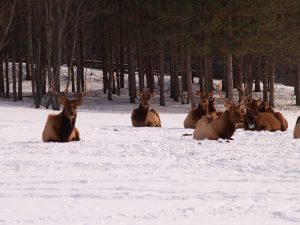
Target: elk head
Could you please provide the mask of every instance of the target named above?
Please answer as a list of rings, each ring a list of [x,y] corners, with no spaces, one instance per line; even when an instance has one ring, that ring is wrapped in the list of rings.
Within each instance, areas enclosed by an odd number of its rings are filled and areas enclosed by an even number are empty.
[[[209,99],[212,98],[212,93],[210,92],[207,93],[203,92],[197,91],[193,94],[195,95],[193,96],[200,97],[200,102],[199,100],[198,106],[198,108],[200,104],[203,108],[208,108],[209,103]]]
[[[261,102],[261,103],[258,108],[259,112],[266,112],[275,113],[274,109],[270,106],[268,102],[262,101]]]
[[[229,120],[234,124],[239,123],[243,118],[243,112],[245,108],[245,103],[243,102],[237,105],[233,102],[226,99],[224,101],[224,105],[226,109],[227,107],[229,114]]]
[[[142,91],[138,91],[137,94],[139,97],[140,101],[140,105],[146,110],[148,110],[150,106],[150,102],[151,98],[155,96],[155,93],[152,91],[145,91],[147,92]]]
[[[65,117],[70,119],[71,120],[75,118],[77,114],[77,107],[81,105],[82,105],[84,95],[82,93],[78,93],[75,97],[74,99],[70,99],[64,94],[58,97],[58,100],[59,104],[63,105],[64,108],[63,111]]]
[[[80,92],[75,95],[75,97],[71,98],[69,98],[65,91],[60,93],[56,92],[56,91],[53,84],[50,86],[50,90],[53,95],[57,96],[58,102],[59,104],[63,106],[63,113],[65,117],[71,120],[73,120],[77,115],[77,107],[81,105],[82,105],[84,96],[87,94],[86,90],[83,91],[85,92]]]

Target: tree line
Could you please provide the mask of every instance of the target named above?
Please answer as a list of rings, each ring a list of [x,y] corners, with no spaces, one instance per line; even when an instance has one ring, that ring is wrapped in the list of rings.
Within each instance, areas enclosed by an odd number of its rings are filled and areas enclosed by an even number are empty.
[[[137,90],[159,89],[160,97],[160,105],[165,106],[165,76],[170,76],[170,97],[176,101],[196,105],[193,95],[193,78],[198,77],[200,91],[208,92],[213,90],[213,78],[221,78],[223,83],[222,87],[229,99],[233,99],[233,89],[240,87],[246,83],[246,94],[250,95],[253,91],[263,91],[263,100],[274,106],[274,87],[276,71],[284,70],[295,88],[296,104],[300,106],[300,2],[296,0],[187,0],[183,1],[179,0],[1,0],[0,8],[0,97],[12,97],[14,101],[22,100],[22,69],[22,65],[26,64],[26,79],[31,81],[33,102],[36,108],[40,107],[50,84],[54,84],[55,90],[60,92],[61,64],[68,65],[68,88],[73,92],[80,92],[85,88],[84,71],[87,60],[101,61],[101,68],[103,72],[103,90],[109,100],[113,100],[113,95],[120,95],[128,78],[128,93],[130,103],[135,103]],[[46,105],[52,105],[55,110],[59,108],[56,98],[49,98]],[[12,87],[10,87],[9,74],[12,74]],[[159,80],[158,87],[154,81],[156,76]],[[260,81],[264,85],[261,90]],[[187,92],[187,100],[183,97]]]

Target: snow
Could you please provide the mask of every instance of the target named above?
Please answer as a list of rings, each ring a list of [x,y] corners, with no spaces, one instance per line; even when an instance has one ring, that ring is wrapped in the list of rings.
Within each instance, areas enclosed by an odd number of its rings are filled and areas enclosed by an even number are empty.
[[[43,143],[41,139],[42,132],[48,113],[57,113],[50,110],[30,108],[32,99],[26,98],[24,102],[13,103],[9,100],[0,100],[0,125],[0,224],[17,225],[21,224],[66,225],[114,225],[118,224],[131,225],[196,225],[200,224],[211,225],[279,225],[300,224],[300,141],[292,138],[292,134],[297,115],[298,108],[291,105],[291,88],[279,84],[276,88],[277,103],[277,108],[288,118],[289,128],[287,132],[255,132],[238,130],[230,141],[220,139],[216,141],[196,141],[184,134],[192,134],[193,129],[183,129],[183,121],[189,106],[167,101],[167,107],[158,107],[158,96],[154,100],[152,106],[159,110],[163,128],[132,128],[130,118],[131,110],[138,105],[128,104],[128,96],[114,97],[114,102],[105,101],[106,96],[93,89],[87,97],[83,105],[78,110],[77,126],[81,135],[81,141],[69,143]]]

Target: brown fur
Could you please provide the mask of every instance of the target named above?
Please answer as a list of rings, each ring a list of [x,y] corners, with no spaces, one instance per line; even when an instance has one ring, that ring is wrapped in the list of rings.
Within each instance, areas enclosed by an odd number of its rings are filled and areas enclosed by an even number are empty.
[[[244,120],[244,128],[247,130],[255,130],[259,131],[263,130],[272,131],[276,131],[280,130],[282,131],[286,131],[288,127],[288,122],[280,112],[275,112],[272,107],[269,106],[269,104],[263,101],[255,100],[253,99],[250,105],[247,105],[247,112],[246,116]]]
[[[215,119],[211,117],[204,117],[198,121],[195,129],[193,134],[193,138],[197,140],[201,140],[205,139],[216,140],[220,138],[226,139],[230,139],[234,133],[236,129],[236,124],[242,119],[242,115],[241,110],[242,105],[235,106],[233,103],[229,102],[225,102],[225,106],[228,108],[219,118]]]
[[[132,125],[135,127],[146,127],[144,126],[153,127],[161,127],[161,121],[159,115],[155,109],[151,109],[149,110],[150,103],[150,99],[154,96],[154,93],[150,92],[146,91],[148,92],[138,92],[138,96],[140,97],[140,103],[139,107],[133,110],[131,117]]]
[[[213,97],[209,97],[208,111],[208,115],[210,116],[214,119],[216,119],[220,117],[220,116],[224,113],[219,111],[217,112],[215,105],[215,98]]]
[[[209,98],[211,95],[211,93],[197,92],[193,95],[198,96],[200,96],[200,100],[198,104],[197,108],[193,108],[189,111],[187,116],[185,120],[184,121],[184,128],[190,128],[195,129],[197,121],[201,119],[204,116],[208,115],[208,112]]]
[[[81,96],[76,97],[75,100],[68,100],[66,96],[60,96],[58,99],[59,103],[64,106],[63,111],[56,115],[49,115],[46,122],[43,132],[42,137],[43,142],[65,142],[76,141],[80,140],[79,131],[75,126],[77,115],[77,106],[81,105],[83,100]]]
[[[293,133],[294,138],[296,139],[300,138],[300,115],[297,119],[295,127]]]

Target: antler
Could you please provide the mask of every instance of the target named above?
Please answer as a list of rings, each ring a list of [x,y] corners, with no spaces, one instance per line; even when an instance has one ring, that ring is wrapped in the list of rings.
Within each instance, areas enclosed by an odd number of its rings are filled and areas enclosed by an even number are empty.
[[[49,91],[53,94],[57,96],[67,95],[66,94],[65,92],[57,92],[55,86],[53,82],[49,83]]]
[[[77,93],[78,98],[79,97],[83,97],[87,95],[87,84],[85,79],[84,85],[84,89],[82,91]]]

